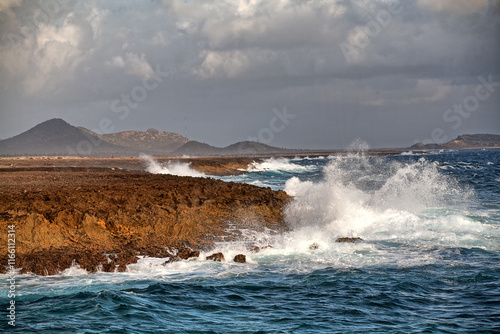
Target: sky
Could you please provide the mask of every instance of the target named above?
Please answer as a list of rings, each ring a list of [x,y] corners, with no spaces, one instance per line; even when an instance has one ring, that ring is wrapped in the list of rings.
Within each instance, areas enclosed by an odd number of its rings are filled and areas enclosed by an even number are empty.
[[[500,133],[500,0],[199,0],[111,0],[107,1],[33,0],[0,0],[0,139],[9,138],[51,118],[61,118],[73,125],[86,127],[100,133],[154,129],[179,133],[191,139],[222,147],[238,141],[253,140],[278,147],[312,149],[346,148],[360,138],[373,148],[407,147],[417,142],[444,142],[466,133]]]

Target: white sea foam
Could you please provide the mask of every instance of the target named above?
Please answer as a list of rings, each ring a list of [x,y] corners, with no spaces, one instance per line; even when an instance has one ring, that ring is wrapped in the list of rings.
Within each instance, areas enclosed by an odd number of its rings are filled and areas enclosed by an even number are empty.
[[[271,158],[265,160],[261,162],[255,162],[251,163],[245,171],[250,172],[280,171],[287,172],[294,172],[309,171],[313,170],[317,168],[316,166],[305,166],[293,163],[291,159],[283,158]]]
[[[205,177],[206,175],[197,171],[192,169],[189,163],[169,162],[165,165],[157,161],[150,156],[146,155],[141,155],[140,157],[147,165],[146,170],[151,173],[156,174],[168,174],[180,176]]]
[[[291,178],[286,182],[285,191],[295,199],[286,209],[286,218],[288,223],[295,228],[290,244],[301,244],[300,240],[313,241],[329,245],[335,238],[345,236],[358,236],[370,241],[393,240],[398,242],[449,246],[498,248],[493,240],[491,242],[484,236],[492,233],[498,235],[498,231],[492,231],[480,222],[467,217],[467,203],[473,202],[474,196],[472,191],[459,185],[455,179],[440,173],[437,163],[431,163],[422,158],[416,162],[403,164],[380,159],[359,157],[335,158],[325,169],[325,179],[318,183]]]
[[[396,162],[390,159],[364,157],[361,153],[345,157],[333,157],[324,170],[324,178],[318,182],[302,181],[297,178],[290,178],[284,188],[294,198],[285,211],[286,220],[293,230],[279,234],[266,231],[240,230],[241,238],[237,241],[217,243],[211,251],[200,254],[200,258],[166,264],[164,259],[143,257],[135,264],[129,265],[125,273],[88,273],[76,265],[60,274],[44,278],[22,275],[23,283],[35,294],[49,287],[63,293],[71,290],[74,285],[83,286],[86,291],[100,291],[103,285],[118,284],[124,286],[139,279],[149,279],[171,281],[180,281],[198,277],[220,277],[244,275],[250,272],[269,270],[285,272],[307,272],[328,267],[361,267],[387,265],[404,266],[424,265],[448,260],[442,255],[448,252],[460,252],[462,248],[481,248],[495,251],[499,250],[500,231],[497,226],[486,223],[486,219],[479,220],[477,212],[469,212],[468,203],[476,203],[473,192],[461,186],[455,179],[440,172],[440,166],[423,158],[415,162]],[[226,260],[222,263],[204,260],[206,256],[219,251],[224,253]],[[363,237],[363,243],[335,243],[337,237]],[[303,167],[286,159],[275,159],[267,162],[274,166],[291,164]],[[246,264],[235,263],[233,259],[236,254],[245,254],[248,260]],[[256,246],[261,247],[260,253],[253,253],[247,249]],[[317,249],[311,249],[312,244],[317,244]]]

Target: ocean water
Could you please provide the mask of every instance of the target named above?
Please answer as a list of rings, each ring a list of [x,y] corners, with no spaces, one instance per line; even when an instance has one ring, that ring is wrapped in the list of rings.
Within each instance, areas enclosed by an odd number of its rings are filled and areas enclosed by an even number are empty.
[[[222,263],[199,260],[178,262],[163,266],[165,259],[143,258],[124,273],[88,273],[76,266],[58,275],[47,277],[16,275],[16,327],[8,326],[7,310],[8,304],[6,275],[1,276],[0,304],[3,311],[0,326],[4,332],[30,333],[500,333],[500,150],[485,151],[443,152],[425,155],[406,154],[387,157],[369,157],[357,152],[345,157],[325,157],[310,159],[271,159],[251,165],[242,175],[222,178],[227,181],[243,182],[286,191],[295,198],[285,211],[291,230],[283,234],[267,231],[241,230],[241,240],[229,243],[219,243],[213,251],[223,251],[229,260]],[[179,170],[185,175],[190,166],[163,166],[152,161],[149,171],[159,173]],[[337,237],[360,237],[364,241],[356,243],[336,243]],[[247,254],[247,264],[238,264],[231,260],[238,252]],[[265,249],[252,255],[246,249],[251,244]]]

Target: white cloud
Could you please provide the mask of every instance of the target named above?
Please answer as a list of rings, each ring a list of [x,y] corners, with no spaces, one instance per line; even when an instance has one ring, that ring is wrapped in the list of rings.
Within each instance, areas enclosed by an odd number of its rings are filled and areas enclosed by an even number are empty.
[[[125,57],[126,62],[125,64],[126,72],[130,74],[138,76],[140,78],[145,79],[149,78],[153,74],[153,70],[149,64],[144,53],[139,56],[138,54],[130,52],[126,52]]]
[[[132,52],[126,52],[124,56],[119,55],[114,57],[110,60],[106,61],[105,64],[108,68],[114,68],[119,69],[125,73],[131,75],[136,76],[142,79],[146,79],[150,78],[153,73],[153,70],[149,64],[144,53],[140,55]]]
[[[123,68],[125,67],[125,63],[124,59],[120,56],[115,56],[117,57],[114,57],[110,60],[106,62],[106,65],[110,67],[119,68]]]

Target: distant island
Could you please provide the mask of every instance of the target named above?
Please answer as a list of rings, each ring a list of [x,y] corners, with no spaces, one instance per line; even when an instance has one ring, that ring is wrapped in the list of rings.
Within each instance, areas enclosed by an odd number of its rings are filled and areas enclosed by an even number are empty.
[[[482,149],[487,149],[500,148],[500,135],[486,134],[465,134],[457,137],[457,138],[442,144],[438,144],[434,143],[430,144],[424,144],[420,142],[410,147],[411,150],[438,150],[442,149],[451,150],[459,150]]]
[[[181,134],[161,131],[152,128],[145,131],[128,131],[106,134],[100,134],[83,127],[76,127],[61,119],[56,118],[44,122],[18,135],[8,139],[0,140],[0,156],[70,156],[93,157],[126,156],[134,156],[143,153],[160,156],[234,156],[257,155],[298,154],[331,153],[343,152],[345,150],[298,150],[274,147],[262,143],[250,141],[243,141],[222,148],[189,139]],[[373,153],[386,154],[396,154],[407,150],[420,151],[448,149],[459,150],[500,148],[500,135],[486,134],[460,135],[455,139],[443,144],[428,144],[418,143],[408,148],[399,148],[379,150],[373,149]]]

